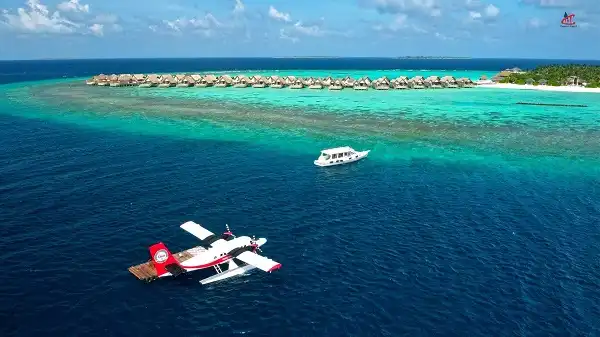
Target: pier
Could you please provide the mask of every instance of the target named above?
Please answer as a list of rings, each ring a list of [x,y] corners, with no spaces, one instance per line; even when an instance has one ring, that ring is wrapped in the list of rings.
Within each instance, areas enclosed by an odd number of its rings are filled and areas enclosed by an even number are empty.
[[[237,88],[271,88],[280,89],[284,88],[295,89],[317,89],[340,90],[346,89],[361,90],[395,90],[418,89],[467,88],[473,88],[476,84],[469,78],[456,78],[452,76],[430,76],[426,78],[422,76],[415,76],[411,78],[401,76],[391,79],[385,76],[373,80],[368,77],[354,78],[347,76],[343,78],[321,77],[271,76],[262,76],[258,75],[250,76],[243,75],[233,76],[225,74],[220,75],[204,74],[116,74],[108,75],[100,74],[86,81],[87,85],[113,87],[168,88],[174,87],[181,88],[188,88],[192,87],[199,88],[213,87],[222,88],[230,87]]]
[[[134,275],[138,279],[146,282],[150,282],[158,278],[157,273],[152,261],[148,259],[148,261],[128,268],[129,272]],[[206,249],[198,245],[198,247],[194,247],[184,251],[174,254],[173,255],[178,262],[181,263],[191,258],[201,251]]]

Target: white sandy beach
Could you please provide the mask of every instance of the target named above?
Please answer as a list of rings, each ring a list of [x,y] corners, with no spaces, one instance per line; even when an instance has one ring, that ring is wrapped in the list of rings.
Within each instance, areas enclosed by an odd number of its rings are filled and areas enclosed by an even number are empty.
[[[562,92],[570,92],[593,93],[600,93],[600,88],[589,88],[573,86],[552,86],[536,85],[538,86],[530,85],[523,85],[503,83],[499,83],[495,84],[482,84],[475,86],[478,88],[504,89],[527,90],[549,91]]]

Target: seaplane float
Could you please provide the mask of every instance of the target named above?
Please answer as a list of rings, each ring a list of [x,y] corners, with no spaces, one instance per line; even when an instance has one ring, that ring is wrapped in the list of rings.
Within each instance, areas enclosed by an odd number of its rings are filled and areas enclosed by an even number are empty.
[[[280,268],[281,264],[266,257],[259,255],[258,252],[262,252],[260,248],[267,242],[267,238],[259,238],[244,236],[235,237],[226,224],[226,230],[222,235],[218,236],[200,225],[192,221],[187,221],[179,227],[201,240],[200,245],[173,255],[163,242],[159,242],[149,247],[151,261],[130,267],[129,271],[141,280],[150,281],[160,278],[169,277],[176,277],[182,274],[200,270],[208,272],[212,275],[201,280],[200,284],[207,284],[243,274],[256,268],[269,273]]]

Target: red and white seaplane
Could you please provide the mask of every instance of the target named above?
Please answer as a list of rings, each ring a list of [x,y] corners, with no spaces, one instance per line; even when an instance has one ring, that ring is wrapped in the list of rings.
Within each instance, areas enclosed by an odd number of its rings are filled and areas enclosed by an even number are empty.
[[[200,239],[202,243],[200,248],[186,251],[193,256],[181,262],[173,256],[162,242],[156,243],[149,248],[153,264],[159,278],[170,276],[174,277],[187,272],[213,268],[216,274],[201,280],[200,283],[206,284],[243,274],[248,271],[257,268],[269,273],[280,268],[281,264],[256,253],[268,241],[264,238],[257,239],[246,236],[235,237],[227,225],[225,231],[220,237],[192,221],[188,221],[180,226],[184,230]]]

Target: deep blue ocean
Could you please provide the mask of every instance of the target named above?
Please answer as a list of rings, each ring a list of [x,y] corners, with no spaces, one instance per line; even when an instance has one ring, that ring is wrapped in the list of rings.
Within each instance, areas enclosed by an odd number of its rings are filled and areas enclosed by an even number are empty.
[[[491,165],[474,166],[458,161],[368,161],[324,171],[313,166],[314,157],[246,142],[225,142],[134,134],[17,116],[0,110],[0,254],[3,264],[0,280],[0,336],[233,336],[600,336],[600,179],[596,176],[543,174],[544,168],[508,170]],[[510,60],[278,59],[192,59],[182,60],[0,61],[0,84],[96,74],[245,69],[501,69],[514,66],[528,69],[538,64],[563,63],[567,61]],[[228,224],[235,233],[268,238],[263,253],[284,265],[272,275],[256,271],[246,276],[203,287],[193,274],[144,284],[127,272],[128,266],[148,260],[148,246],[162,240],[174,252],[196,245],[198,240],[177,227],[191,219],[218,233]]]

